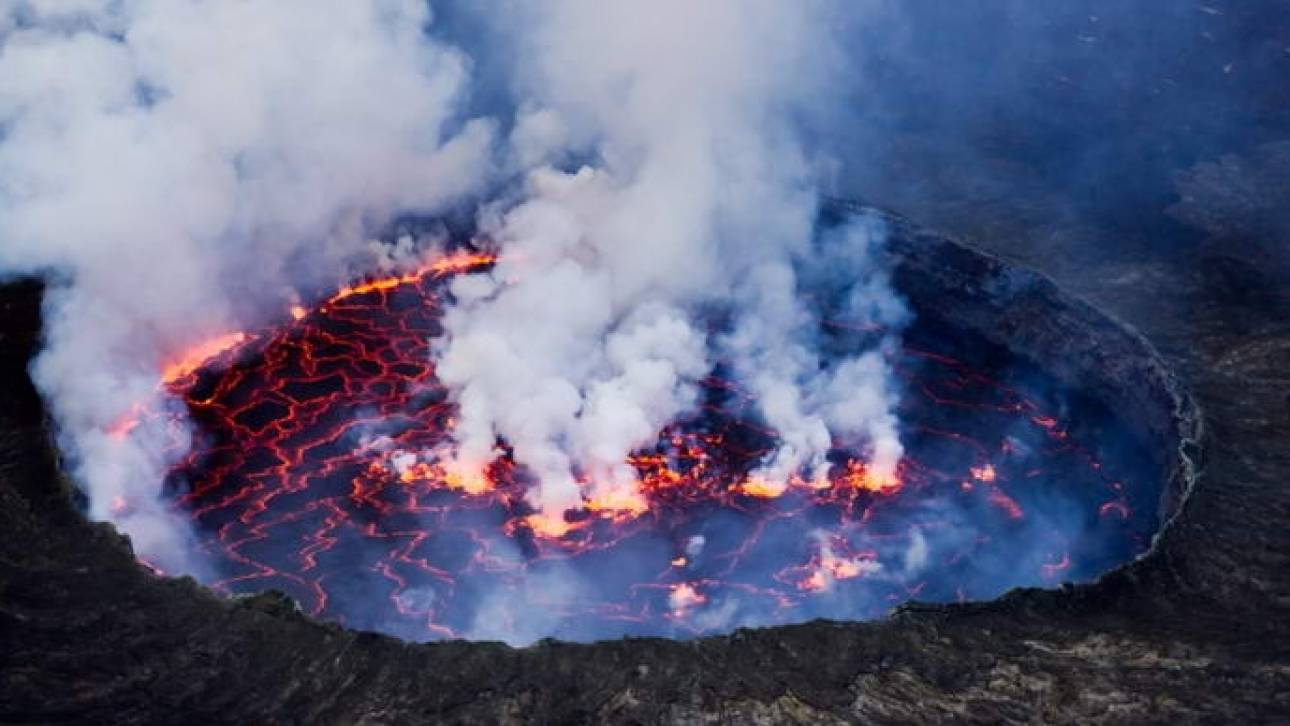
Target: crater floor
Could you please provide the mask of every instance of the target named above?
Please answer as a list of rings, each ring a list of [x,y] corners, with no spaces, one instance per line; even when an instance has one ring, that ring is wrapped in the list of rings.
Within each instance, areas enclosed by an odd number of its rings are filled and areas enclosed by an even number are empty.
[[[557,532],[536,532],[527,520],[526,479],[506,455],[472,478],[446,472],[436,458],[455,412],[434,371],[432,341],[440,330],[441,288],[456,271],[439,264],[390,286],[333,296],[306,314],[250,334],[247,340],[166,384],[173,405],[137,414],[146,429],[186,430],[170,420],[185,402],[199,435],[176,442],[175,465],[162,489],[191,527],[209,587],[226,595],[281,590],[317,619],[418,641],[460,638],[525,645],[545,637],[582,642],[647,635],[687,638],[818,619],[872,620],[903,602],[981,602],[1015,587],[1089,581],[1145,552],[1178,498],[1162,495],[1177,457],[1176,403],[1164,395],[1144,400],[1129,389],[1155,390],[1172,382],[1152,367],[1152,352],[1111,327],[1106,346],[1123,351],[1122,371],[1078,350],[1101,337],[1065,310],[1036,276],[987,264],[938,240],[906,238],[892,247],[914,318],[887,359],[900,394],[903,461],[890,482],[868,477],[859,442],[837,441],[826,480],[808,480],[808,473],[782,490],[749,488],[749,476],[775,441],[753,411],[755,401],[740,381],[718,366],[699,383],[699,404],[628,459],[639,477],[640,508],[604,508],[592,500]],[[877,332],[818,299],[824,321],[819,332],[835,361],[863,349]],[[1000,320],[1022,329],[1001,337],[994,329]],[[1051,324],[1068,317],[1082,332],[1072,333]],[[1017,338],[1025,355],[1012,354],[1005,338]],[[1083,393],[1090,385],[1114,407]],[[1056,361],[1061,381],[1046,373]]]

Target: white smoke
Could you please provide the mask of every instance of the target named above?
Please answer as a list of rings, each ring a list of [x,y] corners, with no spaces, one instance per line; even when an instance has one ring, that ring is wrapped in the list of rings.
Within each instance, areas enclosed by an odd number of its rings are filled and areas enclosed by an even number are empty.
[[[250,326],[283,310],[297,283],[339,282],[347,258],[363,253],[366,227],[404,209],[433,210],[480,188],[490,167],[491,123],[455,124],[458,98],[467,80],[468,62],[459,52],[426,41],[427,6],[414,0],[227,2],[180,0],[13,0],[0,3],[0,130],[0,272],[51,273],[58,282],[47,306],[46,346],[33,372],[58,422],[76,479],[89,495],[91,516],[112,519],[134,538],[137,551],[184,569],[181,525],[171,521],[156,498],[165,460],[161,432],[137,431],[125,441],[105,432],[155,391],[160,367],[178,351],[212,335]]]
[[[905,323],[909,314],[890,288],[885,272],[874,264],[874,251],[886,232],[874,222],[859,220],[826,234],[814,256],[794,266],[785,261],[764,262],[741,280],[734,291],[743,313],[733,333],[724,340],[724,348],[759,400],[768,424],[781,434],[778,448],[757,476],[770,488],[782,487],[798,471],[815,480],[827,475],[826,454],[835,441],[864,444],[869,450],[869,476],[877,483],[891,481],[903,451],[894,414],[895,394],[888,382],[889,371],[883,356],[895,341],[889,334],[880,348],[832,360],[820,351],[818,338],[819,312],[802,299],[797,270],[801,268],[812,293],[829,295],[837,283],[827,278],[843,273],[849,291],[841,311],[845,320],[894,330]]]
[[[817,346],[819,317],[801,299],[795,267],[810,256],[818,198],[811,159],[794,124],[829,98],[837,53],[828,4],[719,2],[610,3],[562,0],[503,17],[502,35],[519,47],[516,85],[522,102],[510,143],[513,161],[528,173],[522,204],[485,217],[484,230],[501,243],[502,259],[488,280],[462,278],[452,288],[460,303],[448,316],[440,376],[460,402],[457,464],[476,468],[491,458],[498,438],[511,443],[516,458],[540,479],[531,500],[548,518],[588,501],[627,508],[640,505],[627,455],[656,437],[660,427],[696,403],[695,381],[723,357],[750,387],[782,443],[760,475],[781,488],[800,469],[824,476],[824,457],[836,437],[862,438],[873,452],[876,475],[890,477],[901,454],[883,360],[872,352],[826,369]],[[846,237],[844,260],[859,280],[872,276],[871,240],[863,228]],[[697,313],[715,305],[734,309],[734,332],[715,341]],[[888,287],[869,285],[866,293],[894,300]],[[898,323],[900,311],[875,320]]]
[[[399,212],[435,213],[520,178],[519,188],[480,209],[480,230],[501,245],[501,259],[489,275],[457,278],[438,370],[460,407],[452,456],[460,466],[481,467],[501,436],[539,480],[531,501],[549,516],[591,500],[613,509],[641,506],[627,453],[653,439],[664,424],[697,403],[696,381],[724,360],[753,392],[782,443],[759,474],[781,485],[796,471],[822,476],[825,452],[838,440],[863,443],[879,473],[889,474],[901,454],[882,351],[838,358],[819,350],[819,313],[800,293],[811,284],[818,171],[830,164],[804,144],[800,125],[827,115],[842,74],[833,3],[556,1],[488,8],[484,18],[517,61],[509,73],[514,104],[509,118],[467,120],[462,105],[470,88],[470,58],[427,34],[435,18],[420,0],[290,0],[230,2],[179,0],[0,0],[0,272],[48,274],[56,283],[47,308],[47,345],[33,371],[59,426],[75,477],[89,495],[91,517],[111,519],[134,538],[137,550],[169,567],[191,570],[198,564],[184,559],[186,525],[173,521],[158,497],[159,482],[176,450],[168,432],[140,429],[124,440],[109,430],[155,394],[160,369],[181,350],[215,334],[250,328],[279,315],[301,290],[340,280],[357,265],[376,265],[367,238]],[[869,322],[897,326],[905,314],[871,259],[882,232],[859,224],[834,235],[826,265],[852,274],[850,312]],[[734,316],[725,332],[714,336],[707,315],[723,309]]]

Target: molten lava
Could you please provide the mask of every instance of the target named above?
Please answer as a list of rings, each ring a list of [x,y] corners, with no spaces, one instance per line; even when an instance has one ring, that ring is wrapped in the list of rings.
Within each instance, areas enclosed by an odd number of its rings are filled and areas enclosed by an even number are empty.
[[[221,577],[210,584],[228,593],[282,588],[314,615],[417,639],[462,636],[527,640],[546,635],[582,639],[632,634],[689,634],[808,619],[873,617],[912,597],[939,600],[991,597],[1007,587],[1090,577],[1144,549],[1152,527],[1134,514],[1150,493],[1137,497],[1123,482],[1132,467],[1111,466],[1075,439],[1068,416],[943,352],[908,347],[892,361],[907,390],[901,412],[908,453],[895,478],[871,477],[855,442],[835,442],[833,477],[770,482],[748,477],[775,444],[775,433],[760,425],[747,392],[718,367],[703,384],[702,407],[660,432],[657,442],[629,458],[639,477],[639,491],[558,516],[536,511],[524,499],[529,479],[500,442],[498,459],[465,469],[443,453],[450,450],[454,406],[435,376],[432,343],[440,333],[448,278],[486,269],[493,260],[488,254],[460,253],[405,274],[347,286],[313,307],[295,306],[275,329],[223,336],[176,357],[161,376],[167,393],[185,404],[195,437],[168,477],[175,506],[187,515]],[[829,327],[844,334],[859,334],[843,321]],[[160,411],[140,411],[140,416],[166,420]]]
[[[177,381],[193,373],[205,363],[219,354],[243,343],[248,339],[245,333],[239,332],[233,332],[203,341],[192,348],[183,352],[180,356],[165,366],[162,372],[162,381],[168,385],[172,385]]]

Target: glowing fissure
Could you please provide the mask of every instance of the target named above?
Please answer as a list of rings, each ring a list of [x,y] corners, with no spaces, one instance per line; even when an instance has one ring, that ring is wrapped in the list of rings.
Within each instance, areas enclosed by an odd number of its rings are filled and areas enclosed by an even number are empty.
[[[873,476],[854,442],[835,441],[829,478],[793,476],[779,483],[755,475],[777,446],[776,433],[761,423],[753,395],[719,367],[700,382],[699,407],[659,431],[656,443],[629,456],[638,489],[620,500],[597,500],[593,483],[582,479],[583,504],[562,512],[538,511],[525,495],[534,480],[499,441],[497,458],[466,468],[452,453],[456,408],[435,375],[432,342],[440,334],[447,280],[493,265],[493,255],[469,252],[446,257],[406,274],[350,285],[271,330],[222,336],[181,355],[162,377],[166,392],[184,405],[197,433],[189,451],[179,436],[168,484],[176,508],[191,518],[201,546],[220,573],[210,584],[228,593],[283,588],[315,615],[411,638],[492,637],[522,643],[547,634],[582,639],[625,634],[693,634],[816,617],[872,617],[909,598],[956,599],[991,596],[1004,586],[1092,576],[1110,559],[1143,549],[1147,535],[1126,490],[1091,452],[1074,442],[1060,416],[946,355],[906,348],[892,364],[911,392],[912,450],[894,476]],[[1046,490],[1048,469],[1089,489],[1057,507]],[[174,409],[138,407],[138,415],[154,424],[183,419]],[[975,435],[948,428],[937,417],[965,415]],[[1054,510],[1080,522],[1051,532],[1046,513]],[[1000,558],[1015,564],[1008,576],[982,564]],[[1110,549],[1108,556],[1072,558],[1072,549]],[[826,327],[861,336],[842,320]],[[1032,519],[1029,501],[1043,510]]]

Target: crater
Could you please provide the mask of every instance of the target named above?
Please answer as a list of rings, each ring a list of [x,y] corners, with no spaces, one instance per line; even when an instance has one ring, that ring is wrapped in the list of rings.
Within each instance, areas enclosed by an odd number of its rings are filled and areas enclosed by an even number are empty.
[[[1192,477],[1200,421],[1186,393],[1141,336],[1057,290],[1046,278],[860,206],[837,202],[822,213],[825,228],[860,214],[880,216],[889,231],[885,262],[915,317],[886,358],[895,373],[906,456],[894,481],[870,478],[861,449],[837,441],[828,480],[803,478],[785,488],[761,489],[748,476],[775,440],[750,410],[747,392],[720,366],[701,382],[701,406],[633,455],[646,506],[591,502],[559,523],[541,522],[525,501],[526,474],[503,454],[479,478],[448,471],[430,454],[446,442],[454,410],[434,377],[433,350],[448,278],[487,266],[478,255],[385,283],[348,289],[272,329],[255,332],[215,357],[172,378],[168,388],[194,424],[195,443],[170,472],[165,494],[191,522],[211,571],[206,583],[227,594],[282,590],[315,617],[410,639],[590,640],[648,635],[684,638],[816,619],[874,619],[907,601],[985,601],[1013,588],[1090,581],[1150,551],[1154,536],[1179,507]],[[837,357],[871,345],[879,331],[826,315],[819,334]]]

